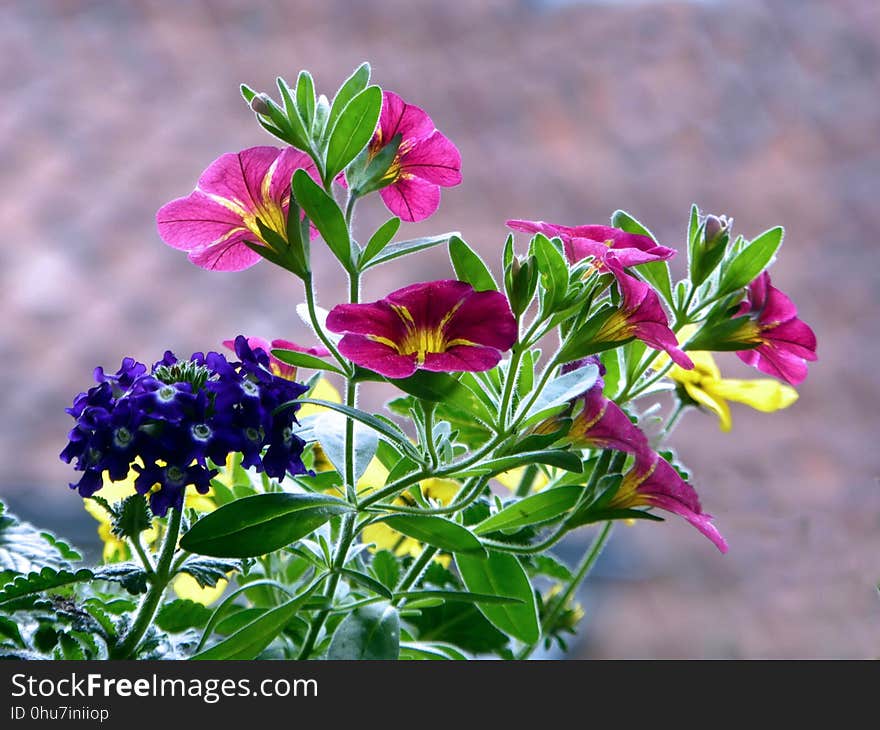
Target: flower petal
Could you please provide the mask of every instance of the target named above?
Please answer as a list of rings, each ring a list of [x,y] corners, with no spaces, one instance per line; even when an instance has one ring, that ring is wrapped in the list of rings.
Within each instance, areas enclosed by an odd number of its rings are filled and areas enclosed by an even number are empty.
[[[373,303],[353,304],[341,304],[334,307],[327,316],[326,326],[331,332],[342,334],[375,335],[397,342],[405,335],[405,328],[399,314],[385,301],[381,300]]]
[[[396,182],[380,190],[380,196],[389,210],[403,220],[409,222],[421,221],[429,217],[439,208],[440,200],[440,186],[405,172]]]
[[[238,229],[246,231],[241,216],[228,208],[216,202],[200,191],[195,191],[188,196],[174,200],[161,207],[157,213],[156,219],[159,235],[166,244],[174,248],[187,251],[197,248],[207,247],[222,240]]]
[[[468,298],[476,293],[468,283],[451,279],[446,279],[413,284],[395,291],[386,296],[386,301],[405,309],[416,326],[433,329],[442,325],[452,311],[464,305]]]
[[[259,146],[246,149],[236,153],[226,153],[213,162],[204,172],[198,182],[198,189],[210,195],[239,203],[252,212],[263,199],[261,192],[264,181],[270,168],[281,152],[278,148],[270,146]]]
[[[374,341],[363,335],[347,334],[340,341],[338,345],[340,353],[358,365],[378,373],[386,377],[395,379],[408,377],[416,371],[416,359],[414,355],[402,355],[390,346]]]
[[[412,174],[418,177],[441,186],[453,186],[461,183],[461,156],[457,148],[451,141],[438,131],[434,131],[431,135],[414,143],[412,148],[400,154],[400,163],[402,172]]]
[[[463,371],[478,372],[488,370],[496,366],[501,358],[501,353],[496,348],[479,346],[454,346],[441,353],[427,353],[422,367],[426,370],[438,372],[458,372]]]
[[[729,408],[723,397],[716,392],[715,387],[716,383],[711,383],[711,389],[709,385],[703,385],[703,386],[690,382],[684,382],[684,387],[688,395],[697,403],[716,415],[719,419],[719,426],[722,432],[729,432],[732,427],[732,422]]]
[[[280,203],[289,197],[291,180],[294,172],[298,169],[305,169],[315,182],[322,183],[314,162],[310,156],[303,152],[287,146],[279,155],[272,170],[271,180],[269,188],[269,197],[274,201]]]
[[[796,402],[799,396],[796,390],[789,386],[770,379],[743,380],[735,379],[723,379],[706,387],[710,392],[717,397],[741,403],[763,412],[772,412],[786,408]]]
[[[450,319],[446,328],[447,337],[451,340],[461,339],[506,351],[512,347],[517,337],[517,329],[516,322],[507,299],[502,293],[493,291],[472,292],[462,303]]]
[[[401,134],[404,140],[425,137],[431,134],[435,128],[434,123],[425,111],[419,107],[405,102],[398,94],[385,90],[383,94],[383,104],[380,116],[379,127],[381,134],[381,144],[386,144],[397,134]]]
[[[253,241],[257,238],[248,231],[240,231],[224,241],[195,249],[190,251],[188,258],[195,264],[205,269],[219,271],[240,271],[246,269],[263,259],[260,255],[245,245],[244,241],[249,240]]]

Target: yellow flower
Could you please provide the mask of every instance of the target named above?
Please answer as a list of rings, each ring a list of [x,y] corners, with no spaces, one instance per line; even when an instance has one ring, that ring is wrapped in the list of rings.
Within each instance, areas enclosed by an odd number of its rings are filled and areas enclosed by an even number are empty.
[[[369,548],[373,552],[379,550],[386,549],[402,557],[408,555],[416,559],[421,553],[424,546],[417,540],[403,535],[382,522],[378,522],[368,526],[363,530],[362,538],[365,543],[373,543],[374,547]],[[427,499],[433,500],[445,506],[449,504],[458,492],[461,485],[455,480],[439,478],[430,478],[420,483],[423,496]],[[395,504],[409,506],[414,506],[415,502],[411,496],[405,493],[395,499]],[[445,566],[449,564],[450,558],[446,555],[440,555],[433,559]]]
[[[505,487],[513,493],[519,486],[527,467],[522,466],[497,474],[494,478]],[[530,492],[538,492],[545,488],[549,482],[549,478],[543,469],[538,469],[533,480]]]
[[[174,590],[177,596],[182,599],[188,599],[204,605],[209,606],[220,598],[224,592],[228,584],[226,580],[220,579],[214,587],[201,587],[197,581],[191,576],[185,573],[181,573],[174,580],[172,584]]]
[[[728,401],[739,402],[763,412],[771,412],[786,408],[797,400],[798,394],[795,389],[774,379],[757,379],[747,380],[723,378],[710,352],[695,351],[687,351],[694,364],[693,370],[686,370],[674,365],[667,375],[682,386],[689,397],[697,403],[718,416],[720,428],[724,432],[730,432],[732,425]]]

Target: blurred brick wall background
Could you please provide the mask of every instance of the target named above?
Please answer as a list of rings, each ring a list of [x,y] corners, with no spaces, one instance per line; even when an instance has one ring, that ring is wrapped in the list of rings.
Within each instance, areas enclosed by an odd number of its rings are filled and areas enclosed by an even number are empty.
[[[360,60],[371,60],[378,83],[425,107],[463,153],[465,183],[444,193],[440,212],[411,235],[457,228],[494,263],[510,216],[574,223],[603,222],[617,206],[630,210],[670,245],[680,245],[689,204],[734,215],[738,231],[751,236],[779,222],[787,227],[786,247],[773,275],[820,337],[820,357],[792,410],[772,417],[735,407],[733,433],[721,434],[710,416],[694,414],[676,431],[674,442],[733,549],[723,558],[682,521],[621,527],[582,598],[589,614],[571,656],[616,657],[870,657],[880,654],[880,503],[878,492],[877,263],[880,103],[880,7],[874,0],[682,2],[411,1],[235,2],[86,2],[35,0],[1,5],[0,222],[5,232],[1,250],[0,493],[13,509],[93,545],[94,527],[66,485],[72,474],[57,458],[70,423],[63,410],[98,363],[114,367],[124,353],[153,361],[167,346],[186,356],[238,332],[305,340],[307,331],[293,313],[302,293],[295,282],[264,264],[236,276],[203,272],[157,239],[153,213],[166,200],[187,193],[206,164],[225,151],[268,142],[237,93],[240,81],[269,90],[275,77],[308,67],[328,94]],[[411,281],[446,276],[450,267],[440,251],[370,275],[367,298]],[[325,305],[345,296],[328,257],[317,264]],[[382,207],[366,204],[360,216],[364,229],[381,219]],[[584,543],[572,540],[564,549],[573,560]],[[732,363],[728,372],[753,375]]]

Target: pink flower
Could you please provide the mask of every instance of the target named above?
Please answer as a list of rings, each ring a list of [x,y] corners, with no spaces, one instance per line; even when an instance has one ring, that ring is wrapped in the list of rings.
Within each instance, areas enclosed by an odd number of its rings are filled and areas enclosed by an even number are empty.
[[[305,153],[290,148],[280,149],[269,146],[260,146],[222,155],[203,172],[194,191],[189,195],[167,203],[157,213],[158,233],[165,243],[177,249],[188,251],[190,260],[201,268],[223,271],[238,271],[248,268],[261,260],[261,256],[246,246],[245,241],[268,246],[260,232],[257,221],[286,239],[286,220],[290,197],[290,183],[293,172],[300,168],[306,169],[316,181],[321,181],[313,162]]]
[[[268,356],[271,371],[277,376],[290,380],[296,380],[297,368],[280,360],[271,354],[272,349],[280,349],[291,350],[326,358],[331,353],[326,348],[320,347],[307,348],[283,339],[274,339],[270,342],[261,337],[248,337],[247,342],[251,350],[262,349]],[[223,340],[223,345],[234,351],[235,347],[234,340]]]
[[[604,321],[594,337],[597,342],[623,342],[633,337],[640,339],[653,348],[665,351],[676,364],[685,369],[693,369],[693,362],[678,346],[677,338],[668,325],[668,319],[660,303],[657,293],[646,283],[627,274],[615,253],[609,252],[605,258],[605,265],[615,275],[621,295],[620,307]]]
[[[490,369],[500,362],[502,352],[512,347],[517,335],[517,327],[506,297],[495,291],[475,291],[468,283],[452,280],[442,280],[411,285],[393,292],[383,299],[372,303],[336,305],[327,316],[327,329],[345,335],[339,342],[339,351],[354,363],[390,378],[406,378],[420,368],[437,372],[482,371]]]
[[[714,543],[722,553],[726,553],[728,549],[726,542],[712,522],[712,516],[703,512],[696,492],[665,459],[653,452],[647,452],[637,458],[631,470],[624,476],[620,487],[608,506],[613,509],[629,509],[642,506],[659,508],[681,516]]]
[[[656,244],[652,239],[644,235],[629,233],[617,228],[598,225],[588,225],[572,227],[548,223],[543,221],[513,220],[506,221],[507,226],[513,230],[534,234],[541,233],[549,238],[558,237],[562,240],[568,261],[574,264],[588,257],[593,257],[593,267],[603,271],[607,252],[613,251],[622,266],[627,267],[660,260],[666,260],[675,255],[676,250]]]
[[[404,102],[396,93],[384,91],[383,104],[378,127],[369,147],[370,158],[374,157],[399,133],[402,137],[397,153],[384,179],[388,186],[381,189],[380,194],[388,209],[403,220],[411,222],[423,220],[433,214],[439,206],[441,186],[445,187],[458,185],[461,181],[461,156],[455,145],[435,128],[433,121],[421,108]]]
[[[799,385],[807,376],[807,361],[816,361],[817,340],[811,328],[797,317],[797,309],[789,297],[771,285],[769,273],[765,271],[748,286],[748,300],[741,304],[739,314],[752,317],[749,333],[758,346],[754,349],[737,352],[738,357],[747,364],[755,367],[760,371],[786,381],[792,385]]]

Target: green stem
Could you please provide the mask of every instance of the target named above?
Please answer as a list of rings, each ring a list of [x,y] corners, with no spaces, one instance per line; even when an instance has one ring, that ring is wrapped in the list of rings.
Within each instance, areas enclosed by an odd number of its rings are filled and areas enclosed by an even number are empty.
[[[435,555],[439,552],[438,548],[426,545],[417,559],[415,560],[401,580],[395,591],[399,593],[408,590],[416,582]]]
[[[156,567],[155,578],[148,592],[141,605],[137,616],[125,638],[110,651],[110,659],[128,659],[134,656],[142,638],[151,624],[159,604],[167,586],[173,574],[171,567],[176,548],[182,520],[182,510],[172,509],[162,550]]]
[[[613,521],[608,521],[596,537],[579,565],[577,570],[565,591],[561,594],[542,622],[541,631],[541,638],[535,643],[524,648],[516,658],[520,659],[528,659],[536,649],[547,632],[551,628],[558,617],[589,573],[607,543],[613,525]]]
[[[537,464],[529,464],[525,469],[522,477],[515,491],[515,496],[520,497],[524,497],[528,495],[531,490],[539,470]]]
[[[316,310],[314,286],[310,274],[304,281],[307,306],[312,327],[318,337],[346,372],[351,368],[348,363],[341,355],[335,345],[326,334],[318,319]]]
[[[130,539],[135,551],[142,563],[147,573],[151,578],[155,573],[155,569],[150,560],[141,543],[140,534],[138,534],[130,538]]]
[[[683,401],[679,400],[669,419],[660,434],[660,439],[664,438],[669,434],[680,419],[688,405]]]
[[[431,403],[422,402],[424,418],[425,436],[425,444],[430,461],[430,466],[431,470],[437,469],[440,463],[435,444],[433,430],[433,420],[435,404]]]

